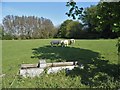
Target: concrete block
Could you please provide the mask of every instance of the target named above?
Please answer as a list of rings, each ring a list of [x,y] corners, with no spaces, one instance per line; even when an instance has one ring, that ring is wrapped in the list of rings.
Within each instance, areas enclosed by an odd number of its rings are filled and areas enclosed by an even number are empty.
[[[60,67],[50,67],[47,72],[47,74],[54,73],[56,73],[64,69],[71,70],[75,68],[77,66],[64,66]]]
[[[35,68],[30,68],[28,69],[20,69],[20,75],[24,77],[32,77],[39,76],[44,70],[45,69]]]
[[[41,68],[42,69],[47,67],[46,61],[44,60],[40,60],[38,64],[38,68]]]

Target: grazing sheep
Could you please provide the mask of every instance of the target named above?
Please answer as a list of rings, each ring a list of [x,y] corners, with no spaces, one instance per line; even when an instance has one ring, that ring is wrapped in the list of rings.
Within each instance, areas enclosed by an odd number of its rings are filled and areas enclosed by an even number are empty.
[[[70,39],[70,45],[75,43],[75,39]]]
[[[64,45],[65,47],[68,46],[69,42],[68,40],[61,40],[61,44],[62,48]]]
[[[51,46],[56,45],[58,45],[62,42],[59,40],[54,40],[50,42]]]

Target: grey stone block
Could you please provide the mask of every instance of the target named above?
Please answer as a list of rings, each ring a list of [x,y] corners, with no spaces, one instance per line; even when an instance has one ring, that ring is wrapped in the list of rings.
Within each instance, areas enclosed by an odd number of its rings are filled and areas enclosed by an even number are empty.
[[[30,68],[28,69],[20,69],[20,75],[24,77],[32,77],[39,76],[44,70],[45,69],[35,68]]]

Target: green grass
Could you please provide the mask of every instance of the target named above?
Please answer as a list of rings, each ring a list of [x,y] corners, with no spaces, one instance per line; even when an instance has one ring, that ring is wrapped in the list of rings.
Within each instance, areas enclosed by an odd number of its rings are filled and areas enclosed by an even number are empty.
[[[50,43],[51,39],[41,39],[37,40],[4,40],[2,43],[2,49],[3,47],[2,54],[2,72],[7,75],[3,78],[3,87],[6,88],[4,87],[10,88],[8,87],[15,88],[38,88],[36,87],[43,88],[47,88],[72,87],[84,88],[91,87],[118,87],[119,82],[117,76],[118,78],[118,66],[117,47],[115,46],[117,42],[117,40],[111,40],[113,39],[105,40],[76,40],[76,44],[66,47],[59,47],[61,46],[55,47],[50,47],[49,41]],[[77,61],[81,64],[82,63],[85,67],[82,71],[78,68],[77,68],[69,73],[67,76],[64,71],[64,70],[59,73],[55,74],[49,74],[51,75],[43,74],[42,76],[33,78],[23,78],[16,74],[19,70],[22,63],[38,63],[39,59],[46,59],[48,63],[49,62],[68,61]],[[11,84],[15,77],[16,77],[16,79],[12,85]]]

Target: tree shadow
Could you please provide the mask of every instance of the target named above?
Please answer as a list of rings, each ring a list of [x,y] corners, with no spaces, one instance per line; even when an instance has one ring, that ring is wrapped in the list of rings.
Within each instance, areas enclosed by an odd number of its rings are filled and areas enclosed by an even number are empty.
[[[108,77],[113,78],[115,79],[113,80],[119,80],[119,78],[118,78],[120,74],[119,72],[120,68],[117,68],[120,66],[115,64],[110,64],[108,60],[103,60],[101,59],[101,55],[97,52],[95,52],[91,50],[79,48],[71,47],[59,47],[61,46],[53,47],[49,46],[45,46],[43,47],[35,48],[31,49],[33,50],[33,56],[31,56],[31,58],[35,58],[42,59],[50,60],[52,62],[69,61],[78,61],[79,66],[80,65],[82,64],[84,65],[84,69],[81,69],[78,67],[66,74],[66,75],[71,77],[80,76],[81,78],[80,82],[83,84],[88,85],[92,87],[96,86],[100,86],[98,85],[102,83],[100,82],[107,82],[108,78]],[[102,58],[104,58],[103,56]]]

